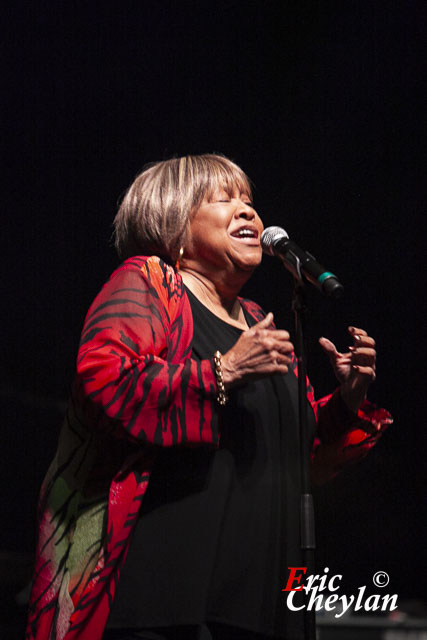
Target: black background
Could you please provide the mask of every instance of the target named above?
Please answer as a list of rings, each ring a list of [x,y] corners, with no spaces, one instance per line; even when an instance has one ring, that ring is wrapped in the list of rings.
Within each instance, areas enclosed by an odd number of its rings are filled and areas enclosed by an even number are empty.
[[[309,372],[319,396],[334,388],[334,378],[316,340],[324,334],[344,349],[347,345],[346,325],[364,326],[378,343],[378,377],[370,397],[393,413],[395,422],[368,458],[316,492],[319,567],[343,574],[349,589],[371,583],[373,572],[385,569],[391,576],[389,591],[403,598],[425,598],[425,527],[426,433],[423,382],[425,354],[423,253],[425,237],[426,49],[427,1],[323,1],[171,2],[163,0],[124,2],[35,1],[10,3],[3,11],[2,98],[3,107],[2,272],[2,469],[3,473],[1,549],[32,550],[35,536],[35,505],[39,486],[54,451],[63,408],[71,384],[80,329],[90,302],[117,263],[109,238],[117,200],[146,162],[189,153],[222,152],[240,164],[255,183],[255,204],[266,225],[278,224],[341,278],[346,290],[343,301],[332,304],[310,290]],[[293,327],[290,309],[291,277],[279,264],[267,257],[243,292],[274,312],[279,326]]]

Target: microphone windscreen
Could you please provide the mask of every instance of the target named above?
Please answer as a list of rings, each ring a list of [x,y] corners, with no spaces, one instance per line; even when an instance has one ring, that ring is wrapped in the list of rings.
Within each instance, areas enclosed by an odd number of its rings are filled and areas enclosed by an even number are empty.
[[[273,255],[273,245],[275,241],[284,238],[289,238],[288,234],[283,228],[276,226],[272,226],[266,228],[261,235],[261,244],[263,252],[270,255]]]

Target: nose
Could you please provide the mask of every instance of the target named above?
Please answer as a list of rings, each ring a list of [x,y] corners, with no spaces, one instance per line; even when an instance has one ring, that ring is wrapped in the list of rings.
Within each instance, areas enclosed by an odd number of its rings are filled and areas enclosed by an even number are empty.
[[[239,200],[238,205],[236,209],[235,216],[237,218],[243,218],[249,220],[254,220],[256,213],[252,206],[245,202]]]

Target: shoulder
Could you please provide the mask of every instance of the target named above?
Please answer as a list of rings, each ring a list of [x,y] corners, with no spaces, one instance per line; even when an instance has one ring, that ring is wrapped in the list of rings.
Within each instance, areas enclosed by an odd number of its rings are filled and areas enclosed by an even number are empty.
[[[137,275],[140,279],[145,281],[148,286],[158,292],[165,292],[170,299],[175,296],[182,297],[183,293],[182,277],[177,273],[173,267],[157,256],[134,256],[124,261],[110,276],[109,281],[122,277],[133,275]]]
[[[163,286],[170,284],[177,286],[180,280],[180,276],[176,272],[173,267],[157,256],[147,256],[140,255],[134,256],[127,259],[111,274],[110,279],[124,273],[134,272],[139,273],[149,282],[153,283],[153,285],[158,285],[159,283]]]
[[[173,316],[180,304],[185,293],[181,276],[177,273],[173,267],[157,256],[134,256],[124,261],[111,275],[108,283],[117,282],[121,280],[131,281],[143,289],[154,299],[159,301],[169,312]]]

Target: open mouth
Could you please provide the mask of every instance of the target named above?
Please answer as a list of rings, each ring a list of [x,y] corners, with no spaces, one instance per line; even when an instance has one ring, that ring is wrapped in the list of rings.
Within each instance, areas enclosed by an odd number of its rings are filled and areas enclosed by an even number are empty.
[[[250,227],[244,227],[237,230],[229,235],[234,238],[247,244],[251,244],[258,245],[259,241],[258,237],[259,235],[257,230]]]

